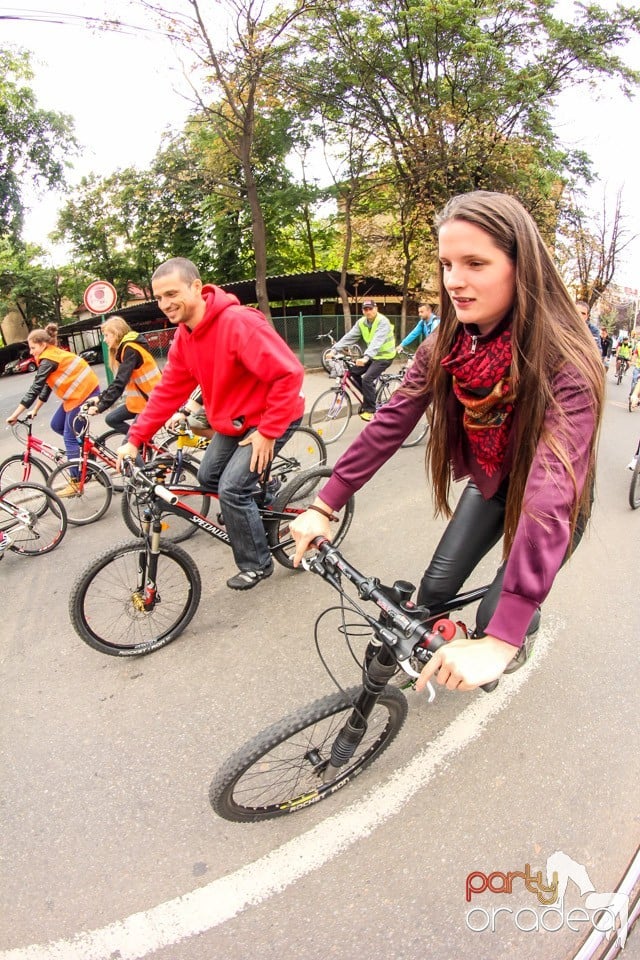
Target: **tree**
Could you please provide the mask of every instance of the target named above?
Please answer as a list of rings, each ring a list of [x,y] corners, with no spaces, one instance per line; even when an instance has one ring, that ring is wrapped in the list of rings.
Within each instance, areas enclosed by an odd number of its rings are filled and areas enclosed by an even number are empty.
[[[612,212],[605,196],[599,216],[588,213],[581,207],[576,197],[572,197],[565,211],[565,221],[561,239],[558,245],[558,256],[566,283],[575,293],[577,299],[586,301],[591,307],[601,298],[614,279],[622,252],[636,238],[624,226],[624,219],[622,215],[622,191],[618,190]]]
[[[422,220],[424,230],[413,235],[410,243],[433,246],[433,215],[454,194],[476,189],[494,189],[516,194],[531,212],[550,242],[554,235],[563,185],[586,173],[585,155],[566,153],[558,141],[550,121],[555,98],[569,86],[595,84],[601,76],[616,78],[627,96],[640,79],[640,74],[625,65],[617,52],[640,28],[640,11],[618,7],[611,14],[598,7],[577,5],[573,20],[557,17],[551,0],[436,0],[327,0],[313,25],[306,22],[305,45],[311,53],[309,71],[297,80],[296,98],[334,121],[334,142],[340,143],[357,130],[362,140],[380,147],[381,161],[394,167],[397,203],[407,224]],[[399,243],[406,244],[407,236],[399,232]]]
[[[64,184],[66,157],[76,148],[71,117],[38,108],[35,95],[29,84],[33,76],[28,53],[0,48],[0,238],[20,239],[25,209],[23,196],[26,183],[30,181],[39,187],[58,188]]]
[[[40,248],[30,245],[12,245],[6,238],[0,241],[0,314],[4,315],[13,310],[17,310],[26,322],[28,328],[45,325],[48,321],[64,322],[62,305],[65,292],[64,285],[65,271],[58,271],[54,266],[46,267],[41,262],[44,253]]]
[[[288,28],[314,5],[312,0],[289,0],[266,11],[264,0],[229,0],[209,6],[201,0],[185,0],[186,13],[168,11],[164,5],[148,0],[139,0],[140,5],[153,14],[164,27],[170,30],[175,42],[197,58],[201,71],[192,73],[193,90],[201,112],[235,162],[242,179],[242,194],[250,210],[258,305],[268,318],[270,314],[266,284],[267,268],[267,234],[256,169],[256,126],[260,117],[268,117],[279,104],[279,83],[280,63],[291,53],[294,39]],[[224,48],[218,41],[222,37],[227,44]]]

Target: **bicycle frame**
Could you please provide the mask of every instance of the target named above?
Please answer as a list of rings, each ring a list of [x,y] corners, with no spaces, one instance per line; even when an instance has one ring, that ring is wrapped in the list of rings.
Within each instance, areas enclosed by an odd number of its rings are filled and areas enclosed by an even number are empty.
[[[13,434],[20,442],[25,444],[25,451],[23,459],[25,466],[30,462],[31,453],[38,453],[44,456],[56,465],[67,457],[66,451],[56,446],[33,435],[33,418],[30,416],[17,420],[17,423],[27,428],[27,435],[26,440],[22,440],[18,435],[15,426],[12,429]]]

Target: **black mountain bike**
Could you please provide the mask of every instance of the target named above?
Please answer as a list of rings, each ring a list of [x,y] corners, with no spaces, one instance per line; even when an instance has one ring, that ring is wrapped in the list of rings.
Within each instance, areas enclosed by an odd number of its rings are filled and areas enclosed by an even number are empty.
[[[201,596],[201,578],[196,563],[186,551],[163,536],[166,515],[175,515],[230,547],[222,516],[219,512],[214,522],[189,504],[189,498],[218,502],[217,494],[198,487],[179,487],[173,491],[162,485],[165,470],[160,464],[156,478],[153,463],[137,470],[129,461],[126,467],[133,485],[142,535],[140,539],[119,544],[93,560],[74,585],[69,600],[70,619],[78,635],[97,651],[114,656],[130,656],[150,653],[170,643],[185,629],[197,611]],[[316,468],[296,474],[278,493],[273,503],[269,503],[268,477],[264,479],[255,496],[273,559],[293,570],[294,542],[289,529],[290,522],[303,512],[314,498],[316,486],[331,475],[330,468]],[[340,543],[350,527],[354,510],[353,497],[341,511],[335,512],[335,540]]]
[[[338,610],[341,618],[339,631],[346,639],[354,659],[362,665],[361,685],[326,696],[291,714],[249,741],[224,763],[210,786],[210,801],[216,813],[231,821],[252,822],[293,813],[327,798],[349,782],[376,759],[394,739],[404,723],[409,708],[405,695],[392,681],[401,669],[408,686],[419,676],[419,669],[445,641],[436,624],[445,614],[480,600],[487,593],[488,585],[459,595],[431,610],[415,606],[410,600],[415,586],[400,580],[391,587],[383,586],[378,579],[365,576],[348,563],[334,545],[325,540],[315,542],[318,552],[304,565],[332,585],[342,597],[341,607],[324,611],[316,622],[316,647],[319,624],[327,613]],[[373,602],[380,612],[376,619],[342,588],[343,577],[357,588],[359,599]],[[358,623],[348,623],[345,618],[346,611],[357,613]],[[482,687],[488,691],[495,689],[498,680]],[[429,685],[429,701],[435,698],[434,686]],[[366,644],[364,652],[355,650],[357,643]]]

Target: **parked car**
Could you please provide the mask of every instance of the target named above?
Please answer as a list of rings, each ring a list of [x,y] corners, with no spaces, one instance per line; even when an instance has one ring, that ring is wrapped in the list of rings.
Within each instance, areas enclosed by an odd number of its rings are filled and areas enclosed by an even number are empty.
[[[6,364],[4,370],[4,374],[7,375],[19,373],[34,373],[37,367],[34,359],[30,356],[26,356],[17,359]]]
[[[80,357],[90,364],[98,364],[103,362],[103,354],[101,345],[95,345],[82,350],[79,354]]]

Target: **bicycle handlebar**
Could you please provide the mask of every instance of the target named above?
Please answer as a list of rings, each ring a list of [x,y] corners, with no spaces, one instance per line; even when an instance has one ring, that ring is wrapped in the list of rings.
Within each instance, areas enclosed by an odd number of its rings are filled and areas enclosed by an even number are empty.
[[[178,502],[179,497],[161,484],[155,483],[153,479],[147,476],[144,469],[136,467],[134,462],[131,458],[125,457],[122,461],[122,471],[126,478],[132,481],[133,484],[138,484],[145,487],[153,492],[153,494],[167,503],[174,504]]]
[[[341,553],[325,538],[316,538],[311,545],[319,552],[304,563],[307,568],[321,576],[339,590],[335,574],[341,573],[357,588],[360,599],[373,601],[384,614],[384,623],[377,626],[378,638],[393,649],[394,655],[399,662],[413,656],[415,645],[422,644],[430,657],[447,642],[441,635],[434,633],[424,621],[429,614],[426,608],[418,606],[409,606],[409,598],[414,588],[405,581],[397,581],[391,588],[383,587],[377,578],[365,576],[345,560]],[[492,692],[499,684],[496,680],[480,686],[486,692]]]

